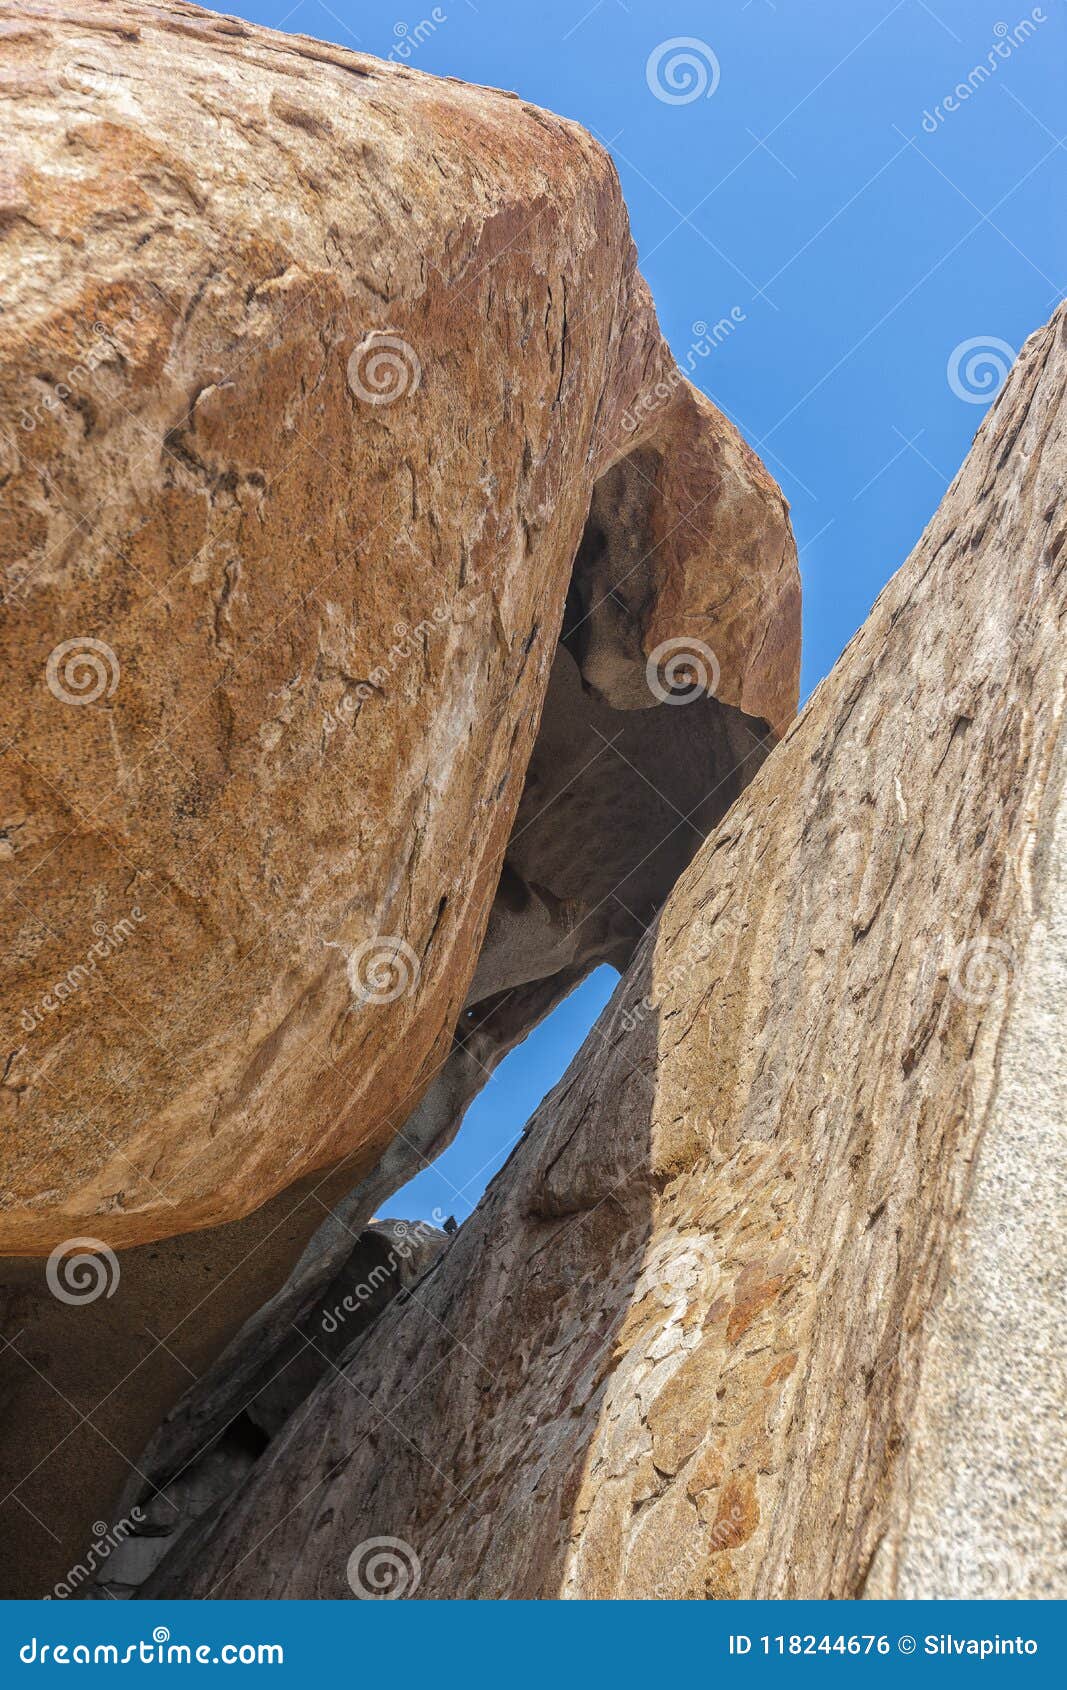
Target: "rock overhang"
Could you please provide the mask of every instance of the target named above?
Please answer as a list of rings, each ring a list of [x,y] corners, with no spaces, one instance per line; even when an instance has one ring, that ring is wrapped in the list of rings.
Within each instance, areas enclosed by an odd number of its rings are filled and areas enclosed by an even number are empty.
[[[9,415],[30,420],[4,440],[10,663],[7,708],[10,1042],[4,1094],[14,1131],[0,1248],[38,1254],[83,1231],[121,1247],[242,1217],[282,1187],[346,1158],[368,1171],[449,1053],[509,845],[563,629],[594,706],[630,711],[695,679],[773,738],[795,709],[800,623],[795,553],[781,493],[730,424],[678,375],[639,275],[616,177],[606,154],[577,126],[511,98],[169,4],[121,3],[106,18],[46,0],[8,45],[7,151],[17,162],[0,261],[12,274],[0,358]]]

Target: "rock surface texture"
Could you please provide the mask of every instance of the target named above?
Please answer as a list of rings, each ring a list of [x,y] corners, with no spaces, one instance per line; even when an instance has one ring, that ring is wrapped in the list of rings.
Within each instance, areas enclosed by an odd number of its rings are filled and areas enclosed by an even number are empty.
[[[1065,743],[1067,307],[1028,342],[927,533],[800,719],[687,869],[597,1027],[479,1207],[409,1303],[389,1309],[251,1473],[239,1496],[172,1579],[161,1569],[155,1595],[330,1598],[350,1594],[350,1556],[372,1537],[402,1539],[421,1565],[418,1597],[853,1597],[864,1593],[1064,1595],[1056,1425],[1065,1395],[1049,1298],[1062,1281],[1062,1244],[1048,1171],[1065,1111],[1062,1018]]]
[[[652,706],[645,661],[669,637],[697,640],[715,654],[708,691],[761,726],[783,729],[795,708],[799,614],[795,558],[781,494],[730,425],[677,374],[639,277],[614,167],[582,129],[515,99],[173,4],[39,2],[2,23],[1,379],[6,692],[3,784],[6,1146],[0,1250],[37,1255],[81,1232],[120,1248],[241,1217],[299,1178],[355,1154],[369,1171],[447,1054],[477,960],[533,745],[586,521],[575,648],[589,685],[618,710]],[[595,490],[615,511],[628,499],[625,533],[598,519]]]
[[[411,1294],[447,1243],[446,1233],[426,1223],[387,1219],[373,1222],[357,1236],[332,1216],[313,1238],[283,1292],[276,1295],[177,1405],[143,1455],[115,1515],[130,1526],[112,1552],[101,1559],[91,1593],[112,1596],[136,1595],[165,1556],[171,1570],[179,1564],[182,1540],[193,1524],[218,1514],[242,1479],[304,1403],[316,1384],[397,1295]]]
[[[38,1595],[65,1574],[177,1397],[281,1285],[330,1207],[357,1233],[411,1172],[446,1143],[492,1065],[600,960],[624,967],[671,885],[792,718],[797,694],[800,612],[795,550],[782,494],[734,429],[675,369],[640,277],[614,167],[584,131],[521,100],[176,4],[32,2],[0,20],[0,557],[5,684],[0,732],[1,1320],[0,1515],[13,1550],[2,1593]],[[81,1239],[111,1277],[111,1295],[85,1300],[86,1277],[42,1258]]]

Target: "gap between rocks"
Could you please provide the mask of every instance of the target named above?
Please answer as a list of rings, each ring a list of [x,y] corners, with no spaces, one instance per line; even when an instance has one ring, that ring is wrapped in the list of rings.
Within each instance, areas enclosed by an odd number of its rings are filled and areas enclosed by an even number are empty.
[[[643,630],[653,591],[651,560],[657,545],[656,452],[642,447],[614,466],[596,482],[573,573],[536,741],[476,968],[446,1062],[373,1171],[328,1213],[281,1289],[242,1328],[168,1415],[146,1448],[114,1511],[124,1539],[102,1564],[93,1593],[129,1596],[153,1576],[180,1577],[183,1538],[189,1551],[328,1372],[343,1366],[393,1296],[410,1296],[448,1243],[448,1234],[427,1223],[376,1219],[390,1199],[453,1143],[470,1105],[500,1062],[598,966],[624,973],[678,876],[773,748],[769,725],[711,697],[718,666],[710,648],[673,641],[662,665],[644,654]]]

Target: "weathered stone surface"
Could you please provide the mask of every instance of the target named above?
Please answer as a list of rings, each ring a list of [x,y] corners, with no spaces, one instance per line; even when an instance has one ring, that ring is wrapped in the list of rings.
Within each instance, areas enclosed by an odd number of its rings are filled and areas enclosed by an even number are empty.
[[[800,627],[795,553],[782,495],[729,423],[681,378],[655,325],[611,162],[580,128],[517,100],[175,4],[39,2],[0,26],[0,480],[5,684],[0,749],[1,1108],[0,1293],[4,1594],[40,1595],[77,1561],[177,1397],[277,1290],[329,1209],[357,1233],[415,1167],[446,1144],[487,1072],[600,959],[624,966],[665,892],[786,725],[795,707]],[[87,1305],[54,1296],[41,1256],[82,1235],[120,1253],[121,1285]],[[702,696],[681,711],[661,701],[691,679]]]
[[[337,1368],[338,1362],[396,1296],[413,1291],[447,1243],[447,1233],[425,1222],[379,1219],[355,1236],[340,1218],[331,1216],[315,1235],[287,1283],[183,1397],[146,1450],[115,1512],[112,1535],[121,1541],[98,1565],[90,1594],[123,1596],[137,1593],[165,1557],[172,1570],[183,1555],[182,1539],[191,1526],[220,1511],[243,1477],[301,1407],[319,1379]]]
[[[69,1300],[56,1296],[47,1264],[36,1258],[7,1259],[0,1268],[0,1587],[4,1596],[40,1597],[61,1583],[85,1557],[96,1522],[109,1520],[117,1497],[138,1466],[145,1444],[191,1382],[208,1370],[232,1334],[278,1288],[330,1206],[344,1195],[317,1177],[283,1193],[250,1216],[230,1225],[127,1249],[111,1259],[99,1255],[100,1278],[93,1277],[87,1260],[72,1270]]]
[[[1050,1154],[1039,1124],[1064,1118],[1064,1057],[1041,992],[1064,981],[1061,809],[1065,782],[1067,307],[1028,343],[927,533],[807,709],[682,877],[598,1026],[414,1305],[390,1308],[336,1376],[319,1385],[302,1423],[264,1457],[183,1573],[153,1588],[170,1596],[346,1596],[348,1556],[369,1537],[403,1538],[421,1560],[420,1597],[855,1596],[868,1591],[958,1595],[959,1552],[977,1548],[970,1593],[1065,1594],[1054,1525],[1063,1519],[1052,1411],[1060,1403],[1042,1300],[1063,1253],[1048,1181],[1013,1164]],[[999,1406],[1011,1427],[997,1431],[991,1483],[981,1469],[981,1443]],[[950,1394],[984,1409],[973,1427],[954,1425]]]
[[[1067,1089],[1064,1055],[1067,990],[1067,790],[1061,745],[1041,828],[1032,835],[1040,866],[1033,933],[1018,961],[1016,999],[998,1054],[998,1081],[953,1256],[944,1302],[930,1313],[921,1389],[911,1425],[903,1474],[906,1504],[897,1509],[873,1567],[867,1593],[917,1598],[936,1592],[955,1598],[1062,1598],[1067,1592],[1067,1540],[1062,1479],[1067,1372],[1063,1336]]]
[[[352,1156],[354,1177],[371,1170],[447,1055],[481,946],[574,579],[574,655],[589,688],[616,713],[654,704],[644,666],[668,638],[709,647],[706,689],[761,731],[780,732],[795,707],[798,632],[796,563],[782,496],[728,422],[679,377],[654,321],[611,162],[581,129],[518,100],[170,3],[87,6],[40,0],[0,35],[0,246],[5,708],[3,746],[4,1155],[0,1250],[37,1255],[80,1233],[119,1248],[242,1217],[289,1184]]]

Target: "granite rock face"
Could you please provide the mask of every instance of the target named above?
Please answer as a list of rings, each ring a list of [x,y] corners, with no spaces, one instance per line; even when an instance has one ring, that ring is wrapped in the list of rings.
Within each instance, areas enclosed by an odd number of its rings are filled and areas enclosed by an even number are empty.
[[[1063,1286],[1056,1141],[1067,1103],[1062,1033],[1067,555],[1067,307],[1028,342],[930,528],[804,713],[688,867],[587,1043],[413,1304],[392,1306],[309,1400],[302,1422],[267,1452],[187,1565],[153,1587],[161,1596],[332,1597],[350,1595],[353,1561],[373,1538],[397,1539],[410,1593],[422,1597],[716,1597],[1065,1594],[1057,1430],[1064,1392],[1054,1304]]]
[[[230,1495],[301,1408],[315,1386],[397,1296],[411,1296],[448,1242],[447,1233],[425,1222],[382,1218],[355,1235],[339,1216],[330,1216],[312,1239],[283,1291],[274,1296],[175,1407],[141,1457],[114,1514],[125,1525],[116,1548],[101,1559],[90,1594],[119,1598],[139,1594],[164,1558],[171,1573],[185,1557],[184,1540],[192,1527],[221,1513]]]
[[[0,727],[0,1076],[0,1301],[2,1593],[41,1595],[82,1555],[88,1523],[106,1518],[173,1403],[280,1290],[328,1211],[357,1235],[413,1170],[442,1149],[492,1066],[599,961],[624,968],[671,885],[790,722],[798,693],[799,597],[795,550],[782,494],[734,429],[675,367],[640,277],[614,167],[584,130],[520,100],[174,3],[36,1],[0,21],[0,623],[5,679]],[[44,1259],[71,1243],[93,1256]]]
[[[479,958],[564,624],[585,695],[615,716],[652,710],[680,679],[772,739],[795,709],[799,621],[795,556],[782,495],[734,430],[676,371],[639,275],[614,167],[582,129],[518,100],[172,3],[89,6],[44,0],[0,25],[0,254],[5,704],[2,831],[5,1156],[0,1251],[37,1256],[82,1233],[120,1249],[244,1217],[287,1186],[350,1158],[350,1181],[371,1171],[448,1056]],[[584,961],[554,932],[526,979]]]

